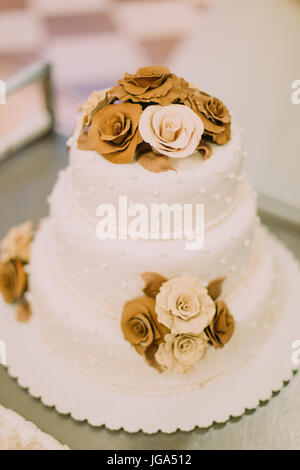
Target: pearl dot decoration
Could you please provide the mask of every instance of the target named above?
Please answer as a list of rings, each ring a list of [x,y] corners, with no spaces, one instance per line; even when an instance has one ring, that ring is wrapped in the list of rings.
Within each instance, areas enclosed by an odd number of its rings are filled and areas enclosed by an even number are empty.
[[[227,197],[226,199],[226,203],[229,204],[233,203],[232,202],[232,198],[231,197]]]
[[[231,173],[228,174],[227,179],[231,179],[230,180],[234,179],[235,175],[232,171]]]
[[[183,181],[181,177],[177,177],[176,180],[176,182],[180,184],[181,182],[182,184],[182,180]]]
[[[199,193],[204,194],[206,193],[206,189],[204,188],[200,188],[199,191]]]
[[[160,191],[158,189],[154,189],[153,194],[155,195],[153,196],[157,196],[156,197],[160,195]]]
[[[237,269],[238,268],[234,265],[233,264],[230,268],[230,271],[235,272]]]
[[[108,268],[108,264],[104,262],[104,263],[101,264],[101,267],[105,270],[109,269]]]
[[[219,195],[221,194],[215,194],[214,198],[215,200],[219,200],[221,196]]]

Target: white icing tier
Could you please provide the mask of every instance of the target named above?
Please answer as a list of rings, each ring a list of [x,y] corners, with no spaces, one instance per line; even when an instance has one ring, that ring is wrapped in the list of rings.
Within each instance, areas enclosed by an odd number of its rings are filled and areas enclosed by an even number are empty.
[[[141,203],[149,207],[151,203],[181,204],[188,203],[203,203],[205,207],[205,220],[208,225],[213,225],[233,208],[235,201],[241,176],[242,166],[244,153],[241,132],[233,122],[231,140],[224,146],[212,144],[213,153],[210,159],[204,161],[199,153],[186,158],[179,159],[171,158],[171,164],[178,172],[170,171],[162,173],[153,173],[146,170],[135,161],[129,164],[113,164],[93,151],[82,151],[77,149],[76,141],[78,134],[78,128],[71,140],[70,157],[71,174],[74,203],[83,216],[96,220],[96,210],[100,203],[110,203],[117,206],[120,194],[128,197],[128,204],[135,203]]]
[[[207,282],[218,276],[225,276],[224,293],[230,291],[247,271],[254,228],[256,221],[256,208],[253,190],[245,179],[239,189],[238,202],[233,212],[221,223],[205,232],[204,249],[197,251],[186,251],[185,246],[186,240],[119,240],[99,240],[96,235],[96,223],[85,220],[72,204],[70,181],[70,168],[61,173],[51,198],[51,221],[54,227],[53,233],[56,238],[56,262],[64,283],[71,289],[75,296],[105,315],[119,318],[127,301],[140,295],[142,284],[140,274],[146,271],[158,272],[169,278],[185,273],[197,276]]]
[[[209,348],[204,359],[198,363],[195,369],[187,374],[160,374],[146,363],[124,339],[120,327],[119,319],[106,317],[77,298],[73,291],[67,288],[57,269],[53,226],[50,220],[45,220],[33,244],[31,268],[31,287],[34,324],[46,345],[58,356],[82,376],[102,383],[109,387],[121,389],[128,392],[152,394],[171,393],[193,388],[214,379],[237,366],[254,355],[262,343],[267,333],[272,312],[271,301],[273,297],[273,262],[266,235],[262,228],[258,227],[253,245],[252,254],[247,274],[234,291],[224,297],[236,321],[236,330],[231,340],[221,351]],[[191,271],[195,269],[193,260]],[[112,377],[111,370],[117,374]]]

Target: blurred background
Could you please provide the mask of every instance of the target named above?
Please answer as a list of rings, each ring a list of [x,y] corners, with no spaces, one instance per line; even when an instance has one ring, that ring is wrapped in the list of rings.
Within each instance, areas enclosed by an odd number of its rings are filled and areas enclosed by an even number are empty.
[[[78,106],[92,91],[113,85],[126,71],[133,72],[141,65],[166,64],[175,72],[220,98],[228,105],[241,126],[246,129],[245,136],[247,151],[246,168],[258,191],[261,208],[300,224],[300,106],[292,102],[292,83],[300,78],[300,0],[4,0],[0,0],[0,79],[8,83],[13,75],[39,59],[52,64],[56,131],[67,136],[73,129]],[[40,85],[27,86],[8,97],[6,106],[0,105],[0,147],[16,138],[16,127],[23,123],[22,137],[27,132],[28,122],[23,126],[29,111],[38,110],[47,105]],[[50,122],[39,114],[39,120],[46,130]]]

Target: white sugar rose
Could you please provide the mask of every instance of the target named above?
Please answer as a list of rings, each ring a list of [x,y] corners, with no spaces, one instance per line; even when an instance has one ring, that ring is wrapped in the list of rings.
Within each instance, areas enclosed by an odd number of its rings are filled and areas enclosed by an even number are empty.
[[[184,373],[191,369],[197,361],[198,362],[203,357],[207,346],[207,339],[204,333],[199,335],[187,334],[176,334],[178,335],[168,334],[165,337],[165,343],[161,343],[158,350],[155,355],[156,360],[164,370],[180,372]]]
[[[18,259],[25,263],[29,263],[30,251],[30,244],[33,236],[32,229],[32,223],[29,221],[18,226],[12,227],[7,234],[0,244],[1,248],[1,259],[3,262],[7,262],[11,260]]]
[[[184,275],[170,280],[166,282],[161,286],[160,291],[156,297],[156,310],[159,322],[163,324],[169,328],[173,334],[186,333],[200,334],[208,325],[212,319],[215,313],[215,303],[209,295],[203,283],[198,278],[188,275]]]
[[[167,106],[153,105],[147,107],[142,114],[139,123],[139,131],[144,141],[151,145],[154,152],[174,158],[184,158],[194,153],[197,148],[204,130],[204,126],[200,117],[186,105],[172,104]]]

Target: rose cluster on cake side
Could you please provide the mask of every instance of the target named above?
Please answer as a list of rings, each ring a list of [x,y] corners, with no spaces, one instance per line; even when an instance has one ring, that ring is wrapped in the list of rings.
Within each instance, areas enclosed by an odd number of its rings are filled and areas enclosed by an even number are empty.
[[[183,275],[169,280],[160,274],[147,272],[142,274],[145,284],[144,295],[126,303],[124,307],[121,319],[121,326],[125,339],[132,344],[137,352],[144,356],[149,365],[156,368],[160,372],[165,371],[187,373],[197,362],[203,358],[207,347],[222,348],[232,337],[234,330],[234,319],[224,301],[220,300],[224,278],[218,278],[210,282],[206,288],[199,278],[188,275]]]
[[[94,150],[112,163],[129,163],[135,158],[146,169],[153,172],[160,172],[174,170],[168,158],[185,158],[199,151],[205,160],[210,157],[212,153],[211,142],[221,145],[225,144],[231,139],[231,118],[228,110],[220,100],[192,86],[186,81],[172,73],[167,67],[156,66],[140,67],[135,74],[126,73],[117,86],[103,91],[96,91],[92,93],[86,103],[81,106],[82,118],[82,125],[80,134],[77,141],[77,147],[81,150]]]
[[[12,227],[0,243],[1,254],[0,261],[0,291],[5,302],[10,303],[18,303],[17,317],[19,321],[24,321],[28,320],[31,314],[29,304],[24,296],[27,290],[27,285],[28,277],[26,267],[30,259],[30,246],[33,236],[32,223],[29,221],[18,226]]]

